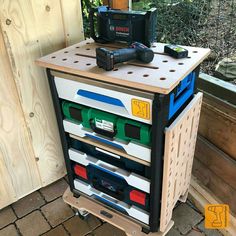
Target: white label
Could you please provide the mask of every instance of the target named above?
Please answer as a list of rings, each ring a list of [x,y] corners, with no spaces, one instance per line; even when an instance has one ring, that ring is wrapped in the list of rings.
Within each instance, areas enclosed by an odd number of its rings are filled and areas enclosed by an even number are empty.
[[[95,118],[95,125],[97,128],[105,130],[110,132],[114,132],[114,127],[113,123],[108,121]]]

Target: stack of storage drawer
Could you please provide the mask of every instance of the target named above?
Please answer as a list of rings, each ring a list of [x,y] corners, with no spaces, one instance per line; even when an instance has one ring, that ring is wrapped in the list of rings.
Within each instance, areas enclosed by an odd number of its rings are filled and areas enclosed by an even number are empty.
[[[121,84],[113,84],[98,80],[64,73],[48,69],[48,75],[62,141],[71,189],[77,197],[82,194],[113,209],[142,224],[144,232],[163,230],[169,222],[164,223],[162,229],[160,220],[162,207],[161,199],[164,193],[162,183],[164,183],[163,177],[169,170],[165,173],[163,161],[165,145],[165,131],[170,125],[175,123],[190,110],[189,104],[193,104],[196,80],[200,71],[197,63],[195,69],[181,80],[166,94],[132,88]],[[181,192],[171,197],[176,199],[173,204],[184,194]],[[78,44],[84,48],[87,44]],[[181,142],[181,133],[177,142]],[[186,169],[191,168],[191,159],[189,165]],[[51,59],[59,55],[50,56]],[[189,188],[186,184],[185,192]],[[171,212],[174,206],[170,206]],[[166,184],[171,186],[171,182]]]

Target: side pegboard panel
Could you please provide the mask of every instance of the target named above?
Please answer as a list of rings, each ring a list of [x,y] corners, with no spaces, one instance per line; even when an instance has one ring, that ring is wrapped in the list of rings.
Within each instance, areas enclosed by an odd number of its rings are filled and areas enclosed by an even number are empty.
[[[184,110],[171,125],[166,129],[165,138],[164,168],[163,175],[162,199],[161,206],[160,231],[163,232],[165,231],[172,217],[172,212],[174,207],[178,200],[182,201],[186,201],[187,196],[190,183],[192,167],[196,141],[199,122],[200,113],[202,101],[202,93],[198,93]]]

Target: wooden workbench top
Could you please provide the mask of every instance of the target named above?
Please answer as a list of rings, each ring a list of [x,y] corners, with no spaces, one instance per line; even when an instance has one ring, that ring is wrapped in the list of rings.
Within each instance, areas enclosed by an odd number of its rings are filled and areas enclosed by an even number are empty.
[[[175,59],[163,53],[165,44],[155,42],[152,48],[155,54],[153,61],[148,64],[144,64],[138,61],[133,61],[115,65],[115,69],[112,71],[106,71],[97,67],[96,63],[95,50],[98,47],[104,47],[112,50],[123,47],[119,44],[96,44],[93,40],[89,39],[79,43],[45,56],[37,60],[36,62],[39,66],[77,75],[111,83],[150,92],[155,92],[164,94],[168,94],[179,82],[199,65],[210,53],[210,49],[191,47],[185,47],[189,52],[189,57],[182,59]]]

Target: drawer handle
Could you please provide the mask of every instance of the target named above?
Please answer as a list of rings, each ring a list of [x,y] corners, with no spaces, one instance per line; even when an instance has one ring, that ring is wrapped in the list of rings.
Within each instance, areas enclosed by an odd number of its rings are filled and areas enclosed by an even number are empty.
[[[103,210],[102,211],[101,209],[100,214],[110,219],[113,218],[113,215]]]

